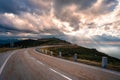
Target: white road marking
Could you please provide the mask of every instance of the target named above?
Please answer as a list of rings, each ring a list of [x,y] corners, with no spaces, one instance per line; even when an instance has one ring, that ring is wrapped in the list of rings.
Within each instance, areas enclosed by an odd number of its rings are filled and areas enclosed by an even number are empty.
[[[36,61],[36,59],[32,57],[29,57],[32,59]]]
[[[32,50],[38,54],[42,53],[37,51],[36,50],[36,49]]]
[[[51,68],[49,69],[56,73],[65,78],[69,80],[73,80],[72,79],[62,74]]]
[[[42,65],[45,65],[43,63],[36,59],[32,57],[30,58],[36,61],[36,62]]]
[[[46,64],[44,64],[38,60],[28,54],[28,53],[27,49],[25,52],[27,55],[28,56],[32,59],[39,63],[39,64],[44,65]]]
[[[12,55],[16,53],[15,51],[9,55],[3,64],[0,69],[0,75],[1,75],[4,68],[6,64]]]
[[[38,63],[42,65],[46,65],[41,62],[37,60]]]

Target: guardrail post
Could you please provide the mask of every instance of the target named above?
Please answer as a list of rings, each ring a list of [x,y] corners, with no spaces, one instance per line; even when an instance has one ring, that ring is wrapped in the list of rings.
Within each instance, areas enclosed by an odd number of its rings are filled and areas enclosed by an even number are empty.
[[[74,61],[77,61],[77,54],[74,54]]]
[[[53,53],[52,50],[50,55],[53,56]]]
[[[105,68],[107,67],[108,61],[107,57],[102,57],[102,67]]]
[[[41,49],[38,49],[37,47],[36,51],[41,52]]]
[[[42,53],[42,49],[40,49],[41,54]]]
[[[43,49],[41,51],[43,54]]]
[[[44,53],[44,50],[42,48],[42,53]]]
[[[46,49],[45,51],[46,55],[48,52]]]
[[[59,52],[59,56],[61,59],[62,55],[62,52]]]

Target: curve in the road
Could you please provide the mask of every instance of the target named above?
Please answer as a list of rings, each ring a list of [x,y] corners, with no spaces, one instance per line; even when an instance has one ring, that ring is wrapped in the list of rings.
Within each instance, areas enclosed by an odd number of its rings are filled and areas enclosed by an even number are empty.
[[[0,69],[0,76],[6,64],[12,55],[16,53],[16,51],[15,51],[11,53],[7,58],[3,64]]]

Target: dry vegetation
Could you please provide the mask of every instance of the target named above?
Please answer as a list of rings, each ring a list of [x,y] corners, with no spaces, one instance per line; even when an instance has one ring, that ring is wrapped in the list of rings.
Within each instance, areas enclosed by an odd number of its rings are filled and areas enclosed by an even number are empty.
[[[53,56],[58,57],[59,50],[61,53],[62,51],[62,58],[65,59],[69,60],[74,61],[73,57],[76,52],[78,54],[78,58],[77,62],[85,63],[86,64],[90,65],[99,66],[100,68],[101,64],[101,61],[103,56],[109,57],[108,58],[108,67],[106,68],[118,71],[120,71],[120,60],[107,55],[103,53],[99,52],[98,51],[94,49],[90,49],[82,47],[75,45],[69,45],[65,46],[53,47],[44,48],[44,50],[48,50],[48,53],[46,54],[50,55],[51,50],[53,52]]]
[[[14,50],[18,48],[0,48],[0,53],[2,53],[8,51]]]

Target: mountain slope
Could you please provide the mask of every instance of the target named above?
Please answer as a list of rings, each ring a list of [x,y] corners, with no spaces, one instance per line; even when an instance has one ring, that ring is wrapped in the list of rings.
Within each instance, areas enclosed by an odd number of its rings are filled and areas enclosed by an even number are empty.
[[[59,52],[62,52],[62,58],[70,60],[74,60],[74,55],[77,54],[78,62],[79,62],[91,65],[100,66],[101,66],[102,57],[107,57],[108,59],[108,67],[106,68],[112,69],[118,71],[120,71],[120,60],[116,58],[110,56],[104,53],[100,52],[95,49],[90,49],[75,45],[67,45],[63,46],[53,47],[42,48],[44,49],[49,51],[47,52],[51,52],[52,50],[53,54],[51,55],[58,57],[60,56],[58,56]],[[52,54],[50,53],[46,53],[50,55]]]
[[[64,45],[71,44],[69,42],[55,38],[43,38],[45,39],[32,40],[33,39],[21,40],[13,43],[14,45],[14,47],[24,47],[22,48],[26,47],[24,48],[28,47],[31,47],[43,45]],[[3,45],[3,47],[10,47],[10,43]]]

